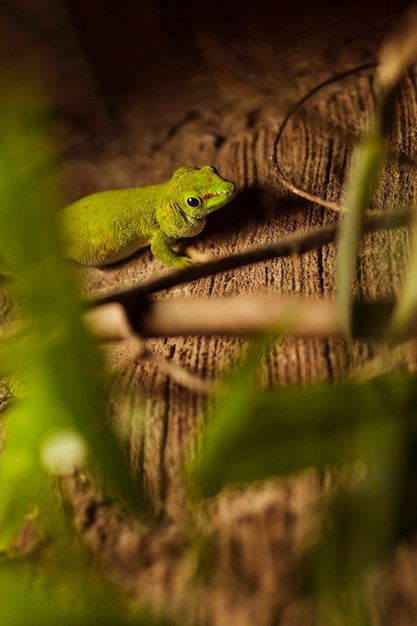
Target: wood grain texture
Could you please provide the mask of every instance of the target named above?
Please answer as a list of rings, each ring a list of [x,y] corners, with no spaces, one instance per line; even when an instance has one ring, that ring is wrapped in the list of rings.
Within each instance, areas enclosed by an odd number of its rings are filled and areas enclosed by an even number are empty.
[[[389,19],[369,21],[309,22],[298,28],[278,29],[277,14],[230,14],[229,20],[204,30],[190,21],[187,37],[172,34],[169,9],[149,9],[138,24],[139,41],[131,37],[136,8],[124,1],[122,14],[99,12],[99,21],[82,3],[45,0],[31,13],[22,1],[22,11],[38,29],[26,30],[27,21],[8,15],[2,20],[25,67],[35,48],[39,59],[30,59],[51,87],[62,144],[61,170],[67,201],[100,189],[163,182],[181,164],[214,164],[222,175],[235,181],[241,193],[234,202],[210,217],[207,227],[191,244],[216,258],[339,219],[335,213],[292,196],[278,184],[269,158],[277,129],[289,104],[323,79],[373,58]],[[198,454],[198,431],[207,419],[204,400],[176,384],[153,363],[137,361],[128,342],[107,348],[107,364],[118,372],[109,404],[109,416],[119,428],[135,473],[143,476],[154,516],[151,523],[131,520],[101,500],[84,476],[73,475],[63,483],[80,534],[101,561],[110,577],[134,598],[176,618],[182,624],[221,626],[307,626],[315,623],[315,606],[296,595],[299,561],[316,536],[320,507],[330,485],[313,471],[285,481],[272,480],[246,489],[226,491],[196,508],[188,496],[183,475],[185,461]],[[362,72],[319,92],[288,126],[279,146],[280,163],[294,182],[322,197],[340,201],[352,152],[374,103],[371,72]],[[330,298],[334,296],[336,251],[332,244],[296,258],[275,259],[160,293],[160,300],[270,292]],[[377,341],[355,341],[349,344],[335,339],[278,340],[264,364],[263,380],[270,387],[338,380],[379,352]],[[380,180],[374,206],[379,209],[415,202],[417,178],[415,166],[417,105],[416,72],[411,72],[402,90],[392,140],[393,158]],[[364,236],[355,293],[363,300],[390,299],[398,292],[407,244],[406,232],[382,232]],[[240,338],[199,336],[147,340],[148,347],[157,355],[214,381],[235,363],[247,343]],[[414,546],[402,546],[378,577],[375,606],[384,624],[413,624],[417,618],[415,572],[417,554]],[[168,271],[145,250],[125,263],[105,270],[82,270],[83,292],[92,295],[128,287]],[[209,564],[203,577],[195,565],[204,550]],[[190,530],[201,533],[200,556],[190,541]]]

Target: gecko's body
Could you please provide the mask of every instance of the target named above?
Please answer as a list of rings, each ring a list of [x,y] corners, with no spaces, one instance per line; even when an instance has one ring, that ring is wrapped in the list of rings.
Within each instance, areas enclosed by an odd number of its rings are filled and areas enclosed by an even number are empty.
[[[178,256],[171,248],[177,239],[194,236],[200,233],[205,225],[207,215],[228,203],[236,194],[236,188],[234,184],[222,178],[212,166],[206,166],[201,168],[183,167],[176,171],[169,182],[147,187],[105,191],[99,192],[80,199],[62,210],[59,216],[66,256],[86,265],[103,266],[125,259],[141,248],[150,244],[152,253],[165,264],[176,267],[182,267],[192,262],[188,257]]]

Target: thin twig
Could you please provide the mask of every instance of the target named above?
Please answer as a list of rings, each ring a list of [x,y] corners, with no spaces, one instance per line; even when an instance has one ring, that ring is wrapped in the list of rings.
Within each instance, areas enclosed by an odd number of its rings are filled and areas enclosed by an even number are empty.
[[[122,331],[115,326],[110,309],[114,307],[124,308],[117,302],[100,306],[86,312],[86,321],[93,336],[106,341],[135,338],[137,345],[137,353],[140,358],[148,356],[141,337],[161,337],[193,335],[227,335],[239,336],[267,332],[288,336],[307,337],[325,337],[342,335],[341,317],[335,300],[316,299],[268,293],[218,298],[186,298],[147,302],[148,306],[142,309],[138,308],[128,321],[125,313],[121,318]],[[354,337],[382,337],[386,331],[393,304],[389,302],[357,303],[354,308]],[[410,329],[410,336],[417,335],[417,325]],[[123,328],[130,328],[129,332],[125,332]]]
[[[127,290],[115,292],[87,301],[85,305],[89,308],[113,302],[120,302],[129,312],[145,305],[148,296],[165,290],[210,276],[271,259],[303,254],[323,245],[334,242],[339,229],[339,221],[314,229],[302,234],[286,238],[267,245],[258,247],[211,261],[179,270],[173,271],[165,275],[143,283]],[[397,213],[376,213],[368,215],[365,222],[364,232],[374,232],[380,230],[407,227],[409,220],[409,211],[405,210]]]
[[[283,186],[295,194],[307,200],[324,207],[340,213],[344,211],[343,206],[337,203],[323,199],[300,188],[293,183],[283,172],[279,164],[277,154],[280,141],[283,133],[289,121],[294,115],[311,97],[324,88],[355,73],[357,73],[366,69],[374,68],[378,65],[374,62],[357,66],[335,76],[325,80],[317,85],[312,89],[302,98],[291,107],[281,123],[272,146],[271,158],[276,176]]]
[[[184,298],[180,300],[153,301],[139,317],[131,322],[143,336],[155,336],[214,335],[241,336],[259,333],[271,332],[282,336],[317,337],[342,336],[341,318],[335,300],[305,298],[297,296],[285,296],[268,293],[218,298]],[[356,310],[356,326],[355,331],[357,336],[381,336],[386,329],[387,317],[392,309],[390,303],[378,303],[374,305],[358,304]],[[373,321],[371,325],[366,322],[370,317]]]

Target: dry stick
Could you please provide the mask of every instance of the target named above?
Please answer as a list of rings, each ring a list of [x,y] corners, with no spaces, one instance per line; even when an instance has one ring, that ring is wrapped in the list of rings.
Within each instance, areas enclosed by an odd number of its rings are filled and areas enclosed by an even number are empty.
[[[85,319],[90,331],[97,339],[109,341],[124,339],[133,339],[136,332],[136,350],[139,357],[147,356],[142,337],[162,337],[192,335],[245,335],[268,331],[288,336],[317,337],[342,336],[342,326],[340,314],[335,300],[303,298],[298,296],[286,296],[268,293],[218,298],[184,298],[177,300],[149,301],[146,307],[139,307],[128,316],[123,306],[118,302],[108,303],[85,312]],[[373,303],[356,303],[354,310],[354,336],[381,338],[385,335],[393,305],[389,302],[377,302]],[[410,329],[410,336],[417,335],[417,319]],[[118,318],[120,323],[114,323]]]
[[[334,301],[267,294],[254,294],[252,295],[217,298],[185,298],[150,302],[148,307],[139,313],[139,319],[129,321],[138,328],[142,337],[197,335],[205,334],[238,335],[245,335],[269,329],[289,335],[294,333],[310,336],[337,335],[341,332],[337,309]],[[91,332],[97,339],[116,340],[129,338],[132,332],[121,332],[121,327],[129,329],[129,322],[121,304],[114,302],[86,311],[85,320]],[[118,326],[111,322],[116,317],[121,317],[121,322]]]
[[[280,141],[284,131],[289,121],[294,115],[310,98],[322,89],[353,74],[357,73],[366,69],[374,68],[378,65],[374,62],[370,62],[350,69],[326,80],[318,84],[294,105],[289,110],[281,123],[272,146],[271,158],[276,176],[283,186],[295,194],[307,200],[337,212],[343,212],[343,206],[331,201],[327,201],[296,186],[283,172],[278,162],[277,152]]]
[[[150,295],[187,283],[249,265],[271,259],[303,254],[323,245],[334,242],[339,229],[339,223],[332,223],[298,235],[289,237],[264,246],[253,248],[247,251],[231,255],[180,270],[173,271],[165,275],[143,283],[130,289],[118,292],[114,292],[86,302],[86,306],[89,308],[115,302],[121,303],[129,313],[143,306]],[[409,212],[405,210],[391,214],[383,213],[375,213],[367,216],[364,227],[364,232],[374,232],[380,230],[407,227],[409,220]]]
[[[217,298],[188,298],[179,300],[153,301],[137,322],[142,336],[159,337],[193,335],[210,335],[245,336],[252,334],[269,332],[283,336],[310,337],[320,337],[341,336],[343,331],[341,318],[336,301],[270,294],[256,294],[252,295]],[[385,334],[392,307],[391,303],[362,303],[355,307],[355,336],[380,337]],[[120,306],[115,303],[107,306]]]

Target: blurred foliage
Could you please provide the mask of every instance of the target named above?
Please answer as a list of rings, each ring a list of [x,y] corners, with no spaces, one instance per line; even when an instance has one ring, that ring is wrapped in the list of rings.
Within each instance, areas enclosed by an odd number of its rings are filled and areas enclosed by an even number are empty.
[[[253,379],[258,355],[253,354],[228,383],[212,407],[212,417],[193,476],[203,496],[213,495],[227,485],[239,485],[272,477],[286,475],[308,468],[326,471],[333,467],[334,475],[344,477],[339,483],[328,511],[325,526],[331,529],[318,549],[317,564],[329,563],[327,583],[342,586],[352,581],[365,565],[386,554],[398,539],[408,536],[417,529],[417,503],[414,495],[417,482],[417,380],[415,376],[398,374],[383,377],[364,383],[355,382],[267,391],[260,391]]]
[[[103,395],[98,377],[100,367],[95,348],[81,321],[81,310],[66,263],[62,257],[53,212],[60,204],[60,194],[55,182],[53,151],[48,132],[47,108],[35,87],[17,85],[2,93],[0,101],[0,228],[0,256],[13,276],[13,285],[21,300],[22,318],[0,335],[0,372],[3,377],[17,376],[26,380],[24,397],[11,400],[2,422],[6,444],[0,455],[0,552],[7,553],[24,517],[34,502],[43,503],[39,518],[58,520],[52,513],[57,504],[47,495],[59,490],[51,487],[50,476],[62,474],[74,467],[90,467],[106,492],[119,497],[133,510],[139,510],[143,504],[141,488],[134,484],[125,456],[105,417]],[[62,606],[47,602],[41,579],[35,586],[16,564],[12,568],[7,558],[0,565],[0,592],[1,622],[8,625],[33,623],[86,624],[144,623],[139,620],[129,620],[109,609],[110,600],[104,601],[104,591],[87,579],[91,566],[80,550],[71,551],[73,563],[68,562],[68,548],[74,542],[68,521],[60,513],[61,524],[48,524],[48,539],[55,539],[61,551],[55,549],[55,567],[51,559],[42,570],[45,575],[54,570],[61,573],[54,582],[56,587],[60,578],[68,596]]]

